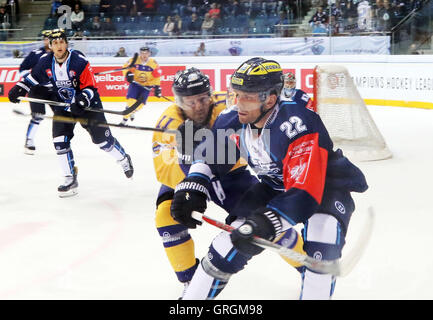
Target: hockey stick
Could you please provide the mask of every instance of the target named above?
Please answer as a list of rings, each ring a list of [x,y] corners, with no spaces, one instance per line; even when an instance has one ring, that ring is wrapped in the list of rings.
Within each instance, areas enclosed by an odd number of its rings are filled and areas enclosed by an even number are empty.
[[[94,73],[94,75],[100,75],[105,74],[112,73],[116,72],[121,71],[132,68],[133,66],[136,62],[138,58],[138,53],[136,52],[133,57],[131,63],[126,67],[119,68],[117,69],[110,70]]]
[[[68,107],[71,105],[69,103],[63,102],[54,101],[41,99],[28,97],[18,97],[17,99],[21,101],[28,102],[32,102],[44,104],[48,104],[53,106],[57,106]]]
[[[124,116],[129,114],[134,111],[142,104],[143,98],[139,97],[134,104],[121,111],[103,109],[99,109],[85,108],[84,110],[93,112],[106,113],[120,115]],[[63,102],[53,101],[35,98],[27,97],[18,97],[18,100],[31,102],[48,104],[54,106],[69,107],[70,105],[69,103]]]
[[[125,125],[113,123],[108,123],[100,122],[83,118],[76,117],[58,116],[60,115],[49,116],[41,114],[38,114],[38,116],[47,119],[51,119],[54,121],[69,123],[75,123],[77,122],[84,125],[95,125],[101,127],[115,127],[127,129],[131,129],[145,131],[151,131],[162,132],[170,134],[176,134],[177,130],[172,130],[159,128],[147,127],[135,126]],[[31,114],[24,113],[17,109],[13,109],[14,113],[21,116],[26,116],[28,117],[33,115]]]
[[[256,236],[253,238],[252,242],[265,249],[269,249],[277,253],[301,264],[316,272],[331,274],[335,276],[343,277],[350,273],[361,257],[371,236],[374,218],[374,212],[372,206],[368,210],[367,220],[363,229],[361,235],[352,251],[343,258],[335,260],[317,260],[309,256],[300,253],[267,240]],[[199,212],[193,212],[192,217],[199,221],[203,220],[208,223],[230,233],[236,228],[219,221],[218,221]]]

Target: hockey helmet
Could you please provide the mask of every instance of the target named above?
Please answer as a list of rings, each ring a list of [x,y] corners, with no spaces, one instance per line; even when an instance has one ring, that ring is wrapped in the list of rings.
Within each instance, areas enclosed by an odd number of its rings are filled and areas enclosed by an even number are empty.
[[[283,74],[282,69],[279,63],[273,60],[269,60],[259,57],[255,57],[244,62],[234,73],[231,79],[231,84],[233,89],[248,92],[263,92],[274,93],[279,96],[283,86]]]
[[[202,73],[199,69],[193,67],[188,69],[179,71],[176,73],[172,87],[172,89],[175,95],[180,97],[197,95],[203,93],[208,93],[210,97],[212,90],[209,79],[206,75]]]
[[[64,29],[53,29],[49,35],[50,42],[51,44],[53,40],[58,39],[64,39],[66,43],[67,42],[68,42],[66,34]]]
[[[49,39],[50,35],[52,31],[50,30],[42,30],[41,33],[42,38],[45,39]]]
[[[290,89],[291,89],[295,88],[296,84],[296,78],[294,74],[295,73],[289,72],[285,74],[284,75],[284,87]]]

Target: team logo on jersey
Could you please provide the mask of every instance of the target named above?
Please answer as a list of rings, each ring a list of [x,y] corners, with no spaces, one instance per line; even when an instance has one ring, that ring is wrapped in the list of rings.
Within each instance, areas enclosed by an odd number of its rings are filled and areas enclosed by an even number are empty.
[[[59,96],[65,101],[70,102],[71,102],[75,94],[75,90],[71,88],[60,88],[58,91]]]
[[[338,211],[342,214],[345,214],[346,210],[345,212],[345,208],[343,204],[339,201],[335,201],[335,206]]]
[[[50,69],[46,69],[45,71],[48,76],[48,77],[52,77],[52,71]]]
[[[70,78],[71,78],[75,77],[76,73],[74,70],[70,70],[69,73]]]
[[[290,168],[290,178],[298,182],[302,176],[304,171],[305,171],[307,165],[306,164],[301,162],[300,164]]]

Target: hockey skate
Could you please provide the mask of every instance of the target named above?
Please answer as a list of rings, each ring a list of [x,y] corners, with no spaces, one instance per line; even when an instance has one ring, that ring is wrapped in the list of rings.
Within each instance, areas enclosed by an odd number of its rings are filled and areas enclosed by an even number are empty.
[[[31,139],[26,139],[25,145],[24,148],[24,153],[28,155],[34,155],[36,147],[35,149],[34,141]]]
[[[67,176],[65,177],[65,181],[63,184],[58,187],[59,197],[61,198],[70,197],[76,195],[78,192],[77,187],[78,189],[77,175],[78,171],[77,167],[74,167],[74,172],[72,176]]]
[[[122,160],[118,161],[122,167],[125,174],[127,178],[131,178],[133,174],[134,171],[131,159],[129,155],[127,153],[124,158]]]

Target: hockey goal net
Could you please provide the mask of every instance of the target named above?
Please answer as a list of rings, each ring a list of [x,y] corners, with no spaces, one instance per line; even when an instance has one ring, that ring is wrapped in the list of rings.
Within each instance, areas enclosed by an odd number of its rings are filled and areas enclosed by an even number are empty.
[[[392,157],[392,154],[388,148],[383,137],[377,127],[346,68],[339,65],[318,65],[314,70],[314,109],[321,117],[333,141],[336,148],[341,148],[345,154],[352,160],[359,161],[368,161],[386,159]]]

